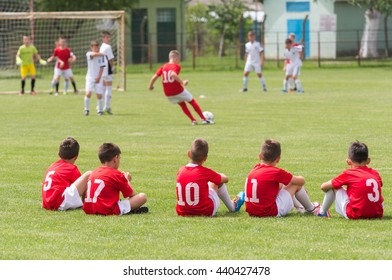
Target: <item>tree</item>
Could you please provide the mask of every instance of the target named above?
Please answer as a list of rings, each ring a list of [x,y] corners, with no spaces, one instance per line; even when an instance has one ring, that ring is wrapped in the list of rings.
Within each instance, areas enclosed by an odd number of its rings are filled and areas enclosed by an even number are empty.
[[[239,31],[239,27],[242,15],[246,8],[244,5],[242,0],[220,0],[220,3],[214,4],[208,6],[209,15],[208,20],[208,24],[214,29],[218,31],[220,36],[219,51],[219,55],[221,58],[224,54],[224,46],[225,38],[228,37],[233,41],[236,34],[237,35]]]
[[[35,0],[37,10],[44,11],[90,11],[113,10],[122,10],[129,9],[138,0],[102,0],[86,1],[64,0],[60,0],[56,1],[52,0]]]
[[[377,56],[377,35],[379,27],[379,20],[381,15],[385,16],[384,17],[384,30],[385,52],[385,56],[388,57],[389,55],[388,32],[388,18],[392,12],[392,0],[349,0],[349,3],[361,7],[366,7],[365,18],[366,19],[363,37],[362,39],[361,46],[360,55],[364,57]]]
[[[203,53],[204,51],[203,47],[204,43],[204,36],[206,32],[206,26],[208,11],[207,7],[204,4],[198,3],[196,5],[188,6],[186,13],[186,21],[187,33],[189,36],[189,43],[193,45],[195,43],[198,53]]]

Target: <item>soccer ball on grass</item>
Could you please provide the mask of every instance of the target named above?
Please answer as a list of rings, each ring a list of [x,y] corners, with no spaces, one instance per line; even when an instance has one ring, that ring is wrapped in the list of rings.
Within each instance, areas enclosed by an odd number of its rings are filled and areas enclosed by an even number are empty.
[[[211,122],[209,123],[214,123],[214,117],[213,113],[206,111],[204,112],[203,113],[203,114],[207,121]]]

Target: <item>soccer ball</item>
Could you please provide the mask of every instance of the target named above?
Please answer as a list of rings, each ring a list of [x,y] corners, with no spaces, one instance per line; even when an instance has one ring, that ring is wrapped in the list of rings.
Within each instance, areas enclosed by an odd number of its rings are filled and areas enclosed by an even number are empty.
[[[213,113],[206,111],[204,112],[203,113],[203,114],[206,119],[207,120],[212,123],[214,122],[214,117]]]

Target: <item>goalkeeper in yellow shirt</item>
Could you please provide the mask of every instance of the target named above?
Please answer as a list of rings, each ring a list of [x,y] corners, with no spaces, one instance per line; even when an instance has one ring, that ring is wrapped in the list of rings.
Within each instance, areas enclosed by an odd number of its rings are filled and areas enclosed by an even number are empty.
[[[21,77],[21,90],[20,94],[23,95],[25,92],[24,87],[25,89],[25,84],[27,75],[30,74],[31,76],[31,95],[35,95],[36,93],[34,89],[35,85],[36,70],[34,64],[34,59],[39,60],[40,64],[45,65],[47,64],[45,60],[42,60],[41,56],[38,53],[37,49],[31,44],[29,36],[23,36],[23,45],[19,47],[16,57],[16,65],[20,65]]]

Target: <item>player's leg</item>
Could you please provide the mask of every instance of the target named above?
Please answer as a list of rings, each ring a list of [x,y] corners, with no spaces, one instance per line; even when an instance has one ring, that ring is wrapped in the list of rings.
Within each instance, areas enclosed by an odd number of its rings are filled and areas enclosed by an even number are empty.
[[[86,91],[84,101],[84,112],[85,116],[88,116],[90,111],[90,101],[92,93],[91,91],[86,88]]]
[[[213,211],[211,216],[215,216],[216,213],[220,205],[220,201],[218,193],[219,190],[217,189],[220,188],[216,185],[212,183],[209,183],[209,199],[211,199],[213,203],[214,207]]]
[[[335,201],[336,212],[347,219],[349,219],[347,216],[346,210],[347,206],[350,201],[350,200],[345,189],[341,188],[336,191],[336,203]]]
[[[230,197],[225,183],[219,186],[216,185],[211,182],[209,182],[209,187],[215,190],[217,189],[217,192],[218,196],[223,202],[227,208],[230,212],[234,212],[235,210],[235,204],[231,198]]]
[[[63,95],[67,95],[68,90],[69,86],[69,79],[65,78],[64,79],[64,88]]]
[[[21,80],[21,88],[20,95],[23,95],[25,92],[25,86],[26,78],[28,73],[28,69],[26,65],[22,65],[20,66]]]
[[[287,93],[288,91],[288,81],[291,77],[293,72],[293,67],[292,69],[291,64],[287,64],[286,67],[285,77],[283,81],[283,88],[281,92],[283,93]]]
[[[185,101],[189,103],[193,108],[197,114],[198,114],[202,121],[202,124],[207,124],[209,123],[204,116],[202,111],[199,105],[193,97],[191,93],[185,89],[184,90],[181,94],[177,95],[177,98],[181,101]]]
[[[330,211],[329,210],[335,200],[335,193],[334,189],[332,189],[326,192],[321,206],[320,207],[319,212],[318,210],[315,214],[316,216],[325,217],[331,217]]]
[[[104,103],[103,94],[101,93],[96,93],[97,99],[97,114],[99,115],[103,115],[103,111]]]
[[[178,104],[181,108],[185,115],[191,120],[193,124],[197,124],[197,121],[196,120],[191,113],[188,108],[186,104],[186,102],[182,101],[183,102],[179,102]]]
[[[128,199],[129,201],[131,211],[134,211],[140,208],[147,202],[147,198],[146,194],[142,193],[140,193],[133,196]]]
[[[298,93],[304,93],[304,91],[301,83],[299,78],[300,72],[300,66],[296,66],[293,71],[293,79],[295,82],[295,83],[297,90]]]
[[[79,93],[77,89],[76,83],[74,78],[73,75],[72,69],[67,69],[65,72],[65,74],[67,78],[67,80],[70,80],[72,84],[74,91],[75,94],[78,94]],[[67,88],[68,90],[68,87]]]
[[[259,79],[263,89],[263,91],[267,91],[265,80],[263,75],[262,74],[261,68],[259,65],[258,68],[256,70],[257,75]]]
[[[284,187],[283,189],[287,190],[291,195],[293,197],[295,196],[296,198],[303,206],[308,213],[312,213],[318,209],[319,205],[311,202],[307,192],[304,186],[297,185],[293,184],[290,183],[290,184]]]
[[[248,89],[249,74],[251,70],[251,66],[247,64],[246,63],[243,75],[243,87],[241,91],[244,92],[246,92]]]
[[[298,213],[302,214],[305,213],[305,209],[301,203],[297,200],[295,196],[293,196],[294,209],[295,208],[297,212]]]
[[[73,184],[76,188],[78,190],[79,196],[82,196],[84,201],[84,197],[87,189],[87,184],[90,174],[91,176],[92,171],[87,171],[78,178]]]
[[[34,95],[36,94],[35,89],[36,74],[36,70],[34,64],[30,64],[32,65],[29,65],[29,72],[31,76],[31,94]]]
[[[111,104],[112,92],[112,76],[110,75],[108,76],[106,76],[104,82],[103,82],[105,89],[105,109],[107,113],[111,115],[112,114],[110,104]]]

